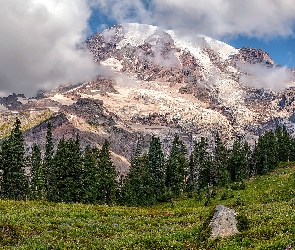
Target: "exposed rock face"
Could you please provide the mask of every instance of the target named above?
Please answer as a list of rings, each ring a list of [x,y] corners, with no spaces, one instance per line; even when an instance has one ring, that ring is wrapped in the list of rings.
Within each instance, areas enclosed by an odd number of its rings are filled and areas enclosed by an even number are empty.
[[[12,93],[14,94],[7,96],[9,97],[0,97],[0,104],[7,108],[11,110],[15,110],[16,109],[20,106],[22,105],[21,99],[26,100],[25,96],[22,94],[18,94]]]
[[[252,48],[244,47],[240,49],[239,48],[239,53],[232,56],[231,57],[232,60],[235,61],[246,62],[252,64],[257,64],[257,63],[265,65],[269,67],[271,67],[275,65],[274,61],[272,60],[267,52],[260,50],[262,49],[258,49]]]
[[[236,135],[243,136],[253,145],[259,134],[274,127],[278,124],[286,126],[292,134],[295,130],[295,91],[292,87],[281,92],[268,89],[248,87],[239,80],[246,75],[251,79],[250,73],[243,72],[241,64],[263,67],[277,67],[266,52],[257,49],[247,48],[236,49],[229,45],[206,36],[190,37],[183,37],[170,30],[165,30],[151,25],[131,24],[121,24],[105,30],[89,38],[85,43],[85,47],[93,56],[94,61],[106,67],[113,73],[107,76],[99,76],[94,81],[64,86],[50,92],[41,93],[34,99],[27,99],[22,95],[12,95],[8,97],[0,98],[0,137],[7,135],[14,118],[18,116],[25,125],[27,148],[35,142],[44,145],[47,121],[52,122],[55,144],[65,134],[66,138],[73,137],[79,134],[82,147],[89,143],[100,147],[106,139],[110,141],[113,157],[121,161],[121,165],[127,166],[134,148],[140,137],[146,150],[152,135],[160,137],[165,155],[169,154],[174,135],[178,134],[190,151],[195,143],[202,136],[209,138],[209,143],[216,130],[228,142],[234,139]]]
[[[238,233],[239,232],[237,228],[237,221],[235,217],[238,214],[232,209],[230,209],[222,205],[217,205],[215,211],[216,211],[209,225],[212,229],[211,238],[216,238],[220,237],[222,238],[229,237]]]

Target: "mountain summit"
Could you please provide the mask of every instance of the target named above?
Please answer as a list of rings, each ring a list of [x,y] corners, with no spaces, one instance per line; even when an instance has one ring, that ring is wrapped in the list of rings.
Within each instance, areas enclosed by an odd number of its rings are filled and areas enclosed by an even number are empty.
[[[47,119],[53,124],[53,132],[56,142],[62,136],[71,137],[78,133],[83,144],[91,143],[101,145],[106,138],[110,141],[113,157],[120,171],[124,172],[135,146],[140,139],[145,146],[153,134],[161,138],[165,149],[169,148],[176,133],[190,147],[203,136],[210,138],[217,130],[227,142],[238,136],[243,136],[252,144],[259,134],[268,129],[272,129],[278,124],[283,124],[293,132],[295,119],[294,111],[295,89],[291,86],[295,83],[294,71],[276,64],[265,51],[253,48],[245,48],[237,49],[220,41],[205,36],[187,37],[170,30],[164,30],[155,26],[139,24],[120,24],[112,27],[94,35],[85,41],[84,47],[104,69],[105,74],[98,76],[95,81],[82,83],[74,86],[64,86],[50,92],[40,94],[36,99],[27,99],[22,95],[14,95],[0,99],[1,120],[0,118],[1,135],[5,136],[14,117],[19,116],[26,129],[26,140],[29,147],[33,142],[44,143]]]

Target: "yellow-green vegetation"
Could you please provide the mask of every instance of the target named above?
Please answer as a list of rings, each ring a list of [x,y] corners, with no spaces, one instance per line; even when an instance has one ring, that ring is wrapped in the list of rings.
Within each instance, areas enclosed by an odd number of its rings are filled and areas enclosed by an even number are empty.
[[[2,114],[0,121],[0,139],[1,139],[7,136],[11,133],[13,125],[15,121],[16,117],[17,117],[21,120],[22,126],[22,130],[25,131],[35,126],[48,119],[53,115],[53,113],[50,109],[46,110],[35,111],[31,114],[27,112],[14,113],[14,114],[9,112],[9,113]]]
[[[204,206],[205,197],[200,199],[183,197],[170,203],[164,203],[149,207],[133,207],[72,204],[53,203],[38,201],[20,201],[0,200],[0,249],[7,249],[231,249],[285,249],[289,245],[295,247],[295,171],[294,165],[287,164],[274,172],[264,176],[258,176],[245,182],[247,187],[243,190],[232,190],[228,199],[224,194],[225,188],[217,190],[217,195],[209,201],[207,206]],[[242,220],[240,233],[227,239],[209,239],[208,220],[217,204],[222,204],[236,210]]]

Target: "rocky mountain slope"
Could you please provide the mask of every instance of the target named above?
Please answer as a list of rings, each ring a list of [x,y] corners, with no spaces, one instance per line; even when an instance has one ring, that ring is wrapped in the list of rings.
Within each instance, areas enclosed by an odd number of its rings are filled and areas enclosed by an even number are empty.
[[[78,84],[74,86],[64,86],[50,92],[39,94],[37,98],[28,99],[22,95],[13,95],[0,99],[0,132],[2,137],[7,134],[15,116],[19,116],[26,131],[25,135],[28,147],[35,141],[44,146],[47,119],[51,121],[56,143],[64,134],[66,138],[79,134],[83,146],[89,143],[100,146],[106,138],[110,141],[114,161],[122,173],[127,172],[128,161],[139,139],[146,148],[152,134],[160,136],[166,154],[176,133],[185,141],[190,151],[194,143],[202,136],[211,137],[217,130],[228,143],[237,135],[242,135],[252,143],[263,130],[274,128],[278,124],[285,124],[293,133],[295,118],[294,111],[295,89],[291,86],[278,91],[265,88],[255,88],[255,82],[260,80],[259,71],[274,73],[282,67],[275,64],[268,54],[262,50],[251,48],[236,49],[224,43],[205,36],[185,37],[170,30],[164,30],[154,26],[138,24],[124,24],[112,27],[92,36],[83,45],[92,55],[95,61],[105,68],[106,75],[98,76],[95,81]],[[284,69],[289,77],[284,80],[284,87],[295,83],[294,70]]]

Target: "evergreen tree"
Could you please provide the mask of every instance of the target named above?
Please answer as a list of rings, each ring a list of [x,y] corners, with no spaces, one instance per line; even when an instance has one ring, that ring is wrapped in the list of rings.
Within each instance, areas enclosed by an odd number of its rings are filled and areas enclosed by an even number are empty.
[[[43,168],[41,155],[41,151],[38,145],[34,144],[32,148],[31,153],[29,157],[29,164],[31,168],[31,172],[30,191],[30,198],[33,199],[39,200],[44,199],[46,198],[45,181],[44,171]]]
[[[84,152],[83,161],[83,195],[82,202],[85,203],[97,203],[99,195],[99,175],[98,162],[99,150],[96,148],[92,148],[88,145],[87,145]]]
[[[50,192],[48,194],[47,199],[50,201],[58,202],[63,201],[61,196],[62,196],[63,189],[62,191],[61,189],[62,187],[60,182],[62,182],[66,174],[65,173],[65,169],[67,168],[67,164],[66,160],[67,156],[66,142],[64,138],[62,138],[59,142],[54,156],[53,157],[51,164],[50,169],[51,176],[47,178],[47,187]],[[49,178],[50,181],[48,181]]]
[[[243,142],[240,137],[234,141],[232,149],[229,156],[228,167],[228,171],[230,174],[230,178],[232,182],[237,182],[241,181],[247,177],[249,173],[249,158],[251,153],[250,148],[247,142]]]
[[[131,166],[129,172],[124,181],[121,191],[121,202],[125,205],[133,206],[142,205],[140,206],[152,205],[156,203],[156,196],[153,189],[153,181],[150,173],[147,166],[147,155],[142,155],[137,151],[131,161]]]
[[[78,136],[76,140],[71,139],[67,141],[63,139],[61,139],[58,145],[56,153],[54,156],[52,164],[53,166],[53,175],[51,188],[52,188],[52,201],[75,202],[81,202],[83,193],[82,189],[83,187],[82,176],[82,154],[80,148],[80,144]]]
[[[167,192],[165,184],[165,164],[164,155],[161,148],[161,143],[159,138],[154,136],[152,136],[152,137],[149,148],[148,155],[148,169],[151,175],[153,182],[153,189],[155,194],[158,201],[163,201],[167,199]]]
[[[117,177],[117,173],[111,159],[109,148],[110,146],[109,142],[106,139],[99,154],[99,175],[100,177],[98,187],[99,185],[99,192],[100,196],[99,199],[106,204],[109,205],[113,202],[115,198],[118,185],[118,183],[116,179]]]
[[[54,147],[52,135],[52,126],[50,122],[48,122],[47,125],[46,142],[45,146],[45,150],[43,164],[45,180],[46,194],[49,200],[53,199],[52,198],[52,188],[54,184],[52,178],[54,176],[52,163],[54,154]]]
[[[227,169],[228,169],[228,151],[221,139],[218,132],[217,132],[215,137],[215,141],[214,156],[214,163],[211,176],[212,176],[212,181],[210,182],[214,185],[216,184],[220,186],[226,186],[230,181],[230,175]]]
[[[295,138],[292,138],[291,136],[290,141],[290,147],[289,160],[291,161],[295,161]]]
[[[207,187],[210,184],[211,178],[212,161],[210,153],[208,151],[208,145],[207,140],[203,137],[202,136],[200,142],[195,143],[193,152],[191,153],[189,163],[188,171],[188,175],[186,183],[186,190],[189,194],[190,195],[195,192],[199,193],[200,189]]]
[[[279,160],[277,150],[277,140],[275,135],[270,131],[266,131],[263,135],[259,136],[259,138],[256,146],[254,150],[253,155],[254,161],[253,159],[255,170],[254,168],[254,173],[257,174],[265,174],[274,169],[277,167]]]
[[[24,142],[23,135],[21,129],[21,122],[17,117],[12,130],[12,131],[8,138],[4,140],[2,144],[1,157],[1,163],[3,172],[1,186],[1,196],[4,198],[21,200],[19,199],[25,199],[28,192],[28,179],[25,173],[25,157]]]
[[[166,165],[167,165],[166,170],[166,187],[168,188],[168,192],[174,197],[176,197],[180,195],[183,190],[184,183],[185,171],[187,169],[187,165],[186,156],[187,151],[184,144],[183,143],[179,138],[180,137],[176,135],[172,144],[172,148]]]
[[[285,162],[289,161],[291,148],[291,137],[288,132],[285,126],[282,128],[279,126],[277,126],[275,131],[275,135],[277,140],[277,149],[278,157],[279,161],[284,162]]]

